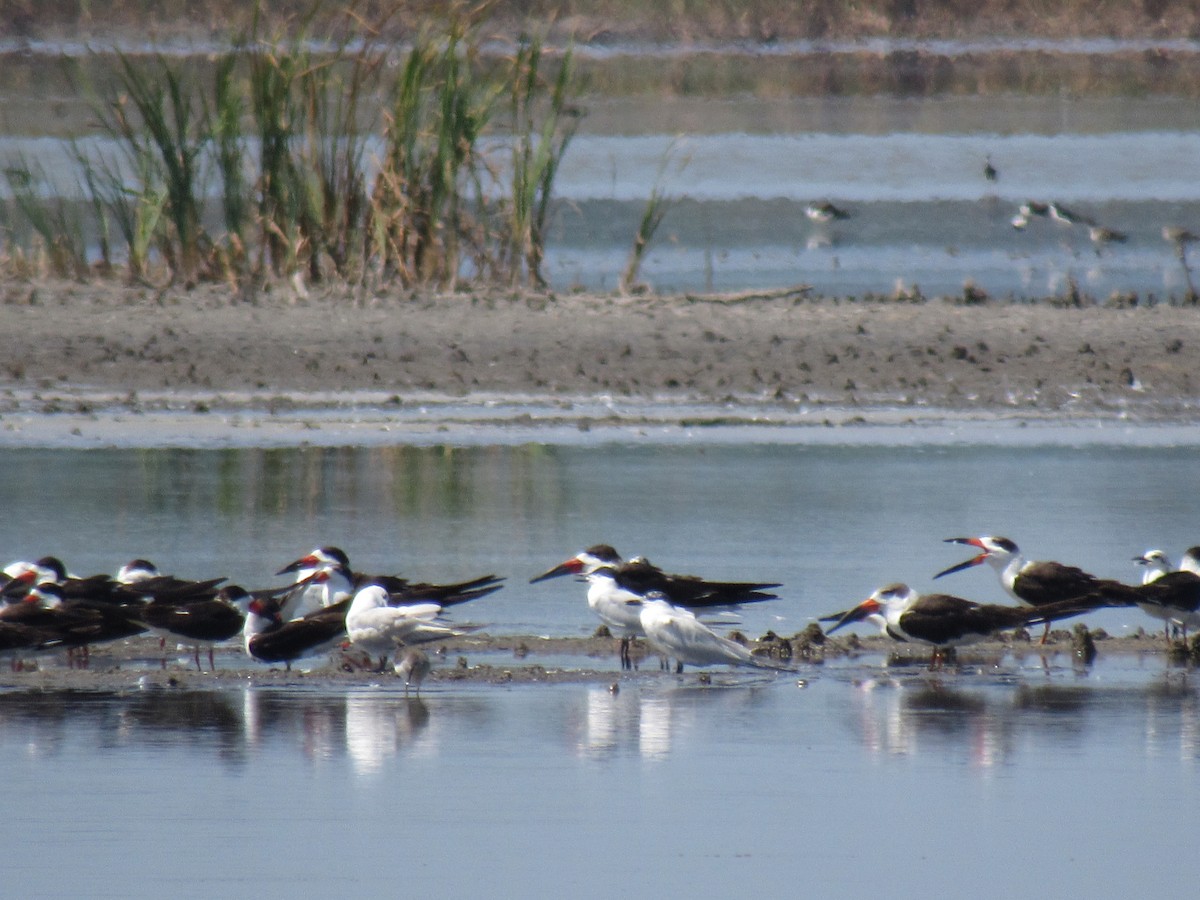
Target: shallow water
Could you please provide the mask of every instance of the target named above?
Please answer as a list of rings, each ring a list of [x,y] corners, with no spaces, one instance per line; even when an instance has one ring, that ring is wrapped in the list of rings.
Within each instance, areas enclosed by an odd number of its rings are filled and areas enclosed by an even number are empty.
[[[6,886],[22,894],[139,897],[361,890],[466,896],[518,891],[527,895],[712,895],[804,887],[837,895],[926,896],[932,884],[965,885],[974,897],[1170,895],[1200,871],[1192,853],[1163,854],[1164,835],[1188,835],[1200,756],[1200,708],[1190,675],[1157,656],[1104,654],[1093,669],[1076,668],[1067,655],[1006,657],[997,664],[934,675],[918,667],[887,668],[877,655],[803,667],[794,675],[718,673],[706,688],[693,676],[643,675],[621,684],[501,685],[438,683],[410,702],[390,679],[346,689],[253,685],[202,690],[144,689],[135,665],[122,691],[0,692],[0,755],[7,761]],[[275,583],[269,573],[319,542],[337,541],[360,567],[437,580],[494,571],[511,576],[508,588],[468,611],[495,632],[586,634],[594,627],[577,583],[528,584],[526,579],[600,539],[679,571],[784,581],[783,600],[746,612],[745,630],[791,632],[897,578],[929,590],[931,573],[964,557],[939,538],[990,530],[1011,535],[1033,553],[1132,580],[1131,556],[1155,544],[1176,552],[1196,541],[1193,493],[1179,487],[1200,483],[1200,460],[1191,446],[601,446],[565,447],[48,451],[0,451],[0,489],[7,500],[0,541],[12,557],[57,552],[78,572],[109,571],[136,554],[182,576],[225,574],[254,586]],[[978,569],[936,585],[979,600],[1002,600],[994,574]],[[1131,610],[1088,619],[1111,630],[1154,624]]]
[[[77,573],[112,572],[133,557],[144,557],[183,577],[226,576],[250,588],[280,584],[272,573],[318,544],[340,544],[361,572],[397,572],[426,581],[455,580],[491,572],[510,577],[506,590],[462,611],[500,633],[581,635],[595,628],[579,585],[565,579],[529,586],[528,579],[596,542],[610,542],[627,555],[644,554],[670,571],[697,571],[711,578],[783,582],[785,600],[746,610],[744,624],[751,633],[800,631],[812,617],[844,608],[885,583],[901,580],[930,591],[932,574],[966,556],[940,539],[964,534],[999,533],[1015,539],[1032,557],[1066,561],[1105,576],[1134,581],[1140,573],[1129,558],[1156,545],[1176,555],[1199,540],[1189,485],[1200,483],[1200,460],[1192,444],[1178,446],[774,445],[699,444],[553,446],[313,448],[269,450],[0,451],[0,492],[12,514],[0,519],[0,544],[11,559],[57,554]],[[937,582],[937,588],[983,601],[1004,602],[995,573],[983,567]],[[1137,611],[1112,611],[1098,619],[1113,631],[1148,623]]]
[[[0,750],[7,761],[6,884],[25,897],[85,891],[92,897],[209,896],[215,891],[273,896],[354,890],[467,895],[591,896],[731,895],[756,885],[847,895],[927,896],[930,884],[960,885],[977,897],[1171,895],[1200,872],[1193,853],[1162,854],[1170,835],[1185,843],[1196,795],[1200,702],[1186,675],[1163,672],[1161,658],[1144,665],[1118,659],[1086,672],[1036,666],[936,677],[855,664],[805,672],[806,682],[725,677],[711,688],[669,676],[612,693],[604,686],[439,689],[409,701],[393,689],[368,686],[343,693],[248,687],[228,690],[0,695]]]

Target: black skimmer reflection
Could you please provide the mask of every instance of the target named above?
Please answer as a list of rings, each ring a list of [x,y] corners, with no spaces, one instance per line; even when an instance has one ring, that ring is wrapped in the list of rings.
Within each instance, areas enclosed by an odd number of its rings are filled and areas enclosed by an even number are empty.
[[[941,662],[948,648],[984,640],[1003,630],[1019,628],[1081,614],[1095,607],[1071,601],[1060,601],[1037,608],[982,604],[951,595],[938,594],[922,595],[903,583],[894,583],[881,588],[851,610],[832,616],[823,617],[822,621],[837,619],[827,632],[831,634],[846,625],[863,620],[871,620],[893,639],[934,647],[934,664]]]
[[[979,548],[982,553],[936,574],[936,579],[986,562],[998,572],[1002,586],[1015,599],[1025,606],[1042,607],[1061,601],[1075,601],[1081,604],[1091,603],[1092,607],[1135,605],[1141,597],[1137,588],[1114,580],[1098,578],[1078,568],[1051,561],[1026,561],[1014,541],[996,536],[945,539],[949,543],[957,543]],[[1050,624],[1047,620],[1042,642],[1046,640]]]

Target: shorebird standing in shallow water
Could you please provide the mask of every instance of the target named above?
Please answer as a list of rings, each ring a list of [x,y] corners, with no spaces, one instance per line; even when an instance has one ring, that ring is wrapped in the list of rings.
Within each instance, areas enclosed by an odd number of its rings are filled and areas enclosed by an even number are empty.
[[[410,686],[414,689],[416,696],[420,697],[421,684],[431,671],[432,667],[428,655],[423,651],[416,648],[408,648],[394,664],[394,670],[397,676],[404,679],[406,698],[409,694]]]
[[[825,224],[837,220],[845,220],[850,218],[850,213],[828,201],[809,203],[805,208],[805,215],[812,221],[819,224]]]

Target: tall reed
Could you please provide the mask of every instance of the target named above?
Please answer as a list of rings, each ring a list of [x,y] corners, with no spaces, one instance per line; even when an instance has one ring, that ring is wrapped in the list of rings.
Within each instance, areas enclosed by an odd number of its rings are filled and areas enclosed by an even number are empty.
[[[159,55],[148,71],[126,54],[118,54],[123,92],[109,104],[103,124],[111,133],[124,141],[133,160],[143,159],[148,148],[155,150],[166,193],[165,216],[172,226],[174,240],[160,242],[162,250],[173,272],[185,278],[195,277],[202,254],[201,207],[202,185],[200,167],[201,155],[208,141],[197,97],[181,63],[174,63]],[[130,114],[130,103],[136,116]]]
[[[546,284],[542,271],[545,247],[546,225],[554,181],[566,150],[578,127],[578,112],[572,105],[572,54],[569,49],[560,61],[557,72],[547,87],[542,74],[543,48],[540,38],[523,39],[513,59],[508,89],[512,147],[511,182],[506,252],[510,279],[514,284],[524,280],[540,288]]]
[[[539,38],[525,39],[502,65],[483,57],[480,24],[491,3],[455,3],[402,50],[382,43],[383,23],[367,24],[353,6],[317,28],[319,0],[305,16],[273,35],[265,33],[261,16],[212,61],[207,77],[196,77],[189,63],[157,56],[144,60],[118,54],[115,83],[92,103],[102,126],[120,149],[112,159],[77,151],[73,161],[97,231],[103,267],[118,265],[123,251],[131,278],[144,278],[158,265],[175,278],[219,278],[252,285],[269,278],[394,280],[403,285],[454,288],[462,277],[543,286],[544,245],[555,177],[577,126],[571,52],[550,64]],[[14,203],[44,240],[56,269],[69,269],[75,256],[87,263],[82,233],[32,185],[35,174],[9,178]],[[482,140],[508,107],[494,142]]]

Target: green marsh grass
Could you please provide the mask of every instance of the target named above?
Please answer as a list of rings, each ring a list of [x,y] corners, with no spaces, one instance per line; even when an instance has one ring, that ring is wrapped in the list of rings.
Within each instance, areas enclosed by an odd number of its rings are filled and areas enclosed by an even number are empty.
[[[29,187],[38,177],[30,170],[8,178],[13,203],[41,238],[55,271],[86,269],[86,234],[96,234],[101,270],[124,264],[130,279],[221,280],[248,287],[275,279],[363,281],[455,289],[462,280],[544,288],[544,245],[555,179],[578,123],[572,54],[548,55],[537,37],[519,40],[510,56],[500,61],[481,53],[485,4],[455,5],[402,46],[380,40],[388,20],[369,25],[351,9],[314,41],[317,7],[270,34],[261,17],[193,72],[186,60],[116,54],[116,75],[91,91],[93,112],[117,149],[117,160],[88,155],[76,146],[73,158],[87,222],[69,221],[66,206]]]

